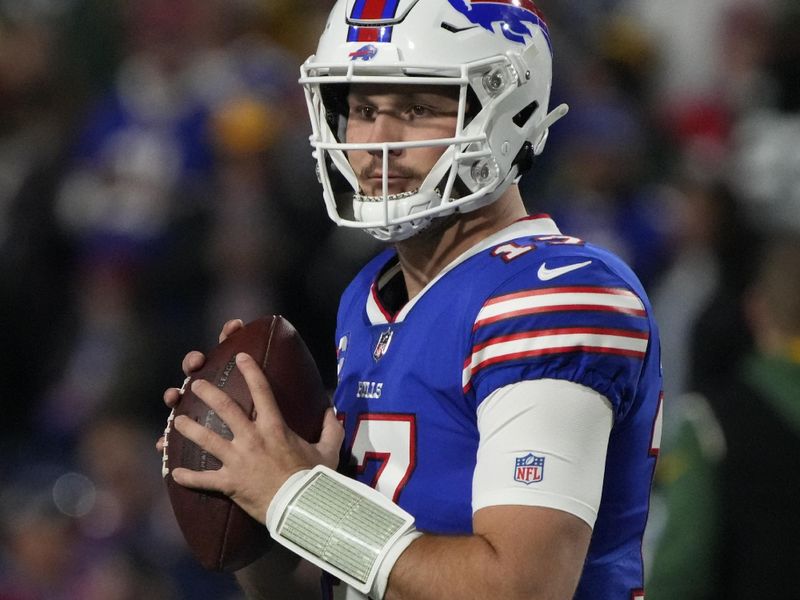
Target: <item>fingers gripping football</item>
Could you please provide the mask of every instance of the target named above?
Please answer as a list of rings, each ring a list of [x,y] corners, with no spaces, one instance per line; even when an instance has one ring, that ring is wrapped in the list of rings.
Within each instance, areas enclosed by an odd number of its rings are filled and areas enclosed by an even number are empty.
[[[265,442],[265,448],[278,453],[274,457],[276,465],[285,476],[284,480],[299,470],[323,464],[333,469],[337,466],[340,448],[344,438],[344,432],[332,409],[327,409],[319,441],[314,444],[308,442],[293,432],[287,425],[282,416],[269,382],[256,362],[248,354],[238,354],[237,364],[245,379],[254,401],[254,419],[251,423],[247,418],[242,425],[255,425],[249,430],[257,435],[256,443]],[[233,402],[233,408],[240,408]],[[243,413],[239,410],[240,418]]]
[[[183,468],[174,469],[173,476],[177,483],[190,487],[218,491],[230,496],[243,510],[262,523],[269,503],[277,490],[289,476],[298,471],[322,463],[335,468],[343,435],[341,427],[333,415],[326,415],[320,442],[311,445],[294,433],[286,424],[279,410],[269,384],[258,364],[248,354],[239,354],[236,358],[237,365],[245,380],[253,398],[255,417],[252,421],[226,393],[206,381],[196,379],[191,390],[227,424],[233,434],[233,439],[228,440],[186,417],[176,417],[175,426],[180,433],[218,458],[223,467],[213,471],[193,471]]]
[[[198,351],[190,351],[184,357],[181,364],[182,370],[186,377],[182,387],[173,387],[166,389],[163,395],[163,401],[170,408],[174,408],[178,403],[183,394],[185,386],[193,372],[202,368],[205,363],[206,359],[205,355]],[[244,322],[240,319],[231,319],[224,324],[218,337],[220,344],[234,333],[244,327]],[[161,436],[156,443],[156,449],[158,453],[162,453],[164,448],[164,436]]]
[[[220,334],[220,343],[205,354],[198,352],[187,353],[182,365],[189,383],[166,391],[164,399],[172,410],[159,449],[162,453],[162,471],[176,519],[193,553],[204,567],[220,571],[236,571],[261,556],[271,545],[271,538],[265,528],[263,511],[281,477],[280,473],[320,462],[331,465],[337,459],[341,428],[333,414],[327,415],[330,399],[312,356],[299,334],[287,320],[279,315],[267,315],[244,325],[237,319],[226,322]],[[268,425],[269,406],[277,407],[280,415],[273,409],[273,428]],[[198,383],[197,391],[187,386],[196,380],[205,380],[210,384]],[[241,352],[253,358],[242,359],[241,367],[236,358]],[[296,434],[309,444],[300,444],[289,434]],[[253,380],[256,368],[263,373]],[[243,375],[249,369],[250,383]]]
[[[220,334],[218,340],[221,343],[231,335],[238,330],[243,328],[245,326],[244,322],[240,319],[233,319],[226,322],[223,326]]]
[[[182,370],[188,379],[191,374],[204,366],[206,359],[205,354],[194,350],[187,353],[184,357],[181,364]],[[226,322],[223,326],[219,335],[219,342],[221,343],[238,330],[243,328],[245,323],[240,319],[233,319]],[[164,400],[168,407],[172,407],[176,405],[180,398],[183,392],[183,388],[174,387],[166,390],[164,394]]]

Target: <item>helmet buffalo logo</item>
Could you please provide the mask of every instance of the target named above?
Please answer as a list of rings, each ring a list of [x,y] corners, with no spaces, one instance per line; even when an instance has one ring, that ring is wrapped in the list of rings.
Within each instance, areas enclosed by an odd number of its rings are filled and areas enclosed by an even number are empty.
[[[531,0],[449,0],[450,4],[473,23],[480,26],[495,34],[494,24],[498,24],[504,36],[511,41],[519,43],[525,43],[525,36],[532,37],[532,32],[527,23],[540,28],[550,46],[549,32],[541,13]]]
[[[358,49],[354,51],[349,53],[350,60],[353,61],[357,60],[368,61],[375,57],[378,51],[378,49],[375,45],[371,44],[367,44]]]

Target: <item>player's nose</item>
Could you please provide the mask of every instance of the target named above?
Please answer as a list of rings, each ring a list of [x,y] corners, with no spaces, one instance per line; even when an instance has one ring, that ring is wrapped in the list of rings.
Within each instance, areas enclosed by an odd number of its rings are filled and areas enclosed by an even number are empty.
[[[402,120],[389,113],[380,112],[371,124],[368,143],[382,143],[403,141],[403,125]],[[376,149],[369,152],[377,156],[382,155],[383,149]],[[391,155],[398,155],[401,151],[397,149],[393,149],[389,151]]]

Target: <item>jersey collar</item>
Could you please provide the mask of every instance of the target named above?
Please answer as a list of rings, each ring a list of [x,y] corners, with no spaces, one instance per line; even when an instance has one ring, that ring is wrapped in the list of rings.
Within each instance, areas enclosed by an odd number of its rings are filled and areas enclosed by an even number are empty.
[[[407,303],[394,315],[382,303],[380,297],[380,290],[395,277],[402,277],[402,273],[395,253],[390,257],[383,269],[381,269],[372,284],[367,298],[366,313],[371,325],[378,325],[402,322],[420,298],[444,276],[450,271],[471,257],[483,251],[518,238],[545,235],[561,235],[560,231],[553,220],[547,215],[542,214],[523,218],[479,242],[456,258],[450,263],[433,279],[429,282],[417,296]]]

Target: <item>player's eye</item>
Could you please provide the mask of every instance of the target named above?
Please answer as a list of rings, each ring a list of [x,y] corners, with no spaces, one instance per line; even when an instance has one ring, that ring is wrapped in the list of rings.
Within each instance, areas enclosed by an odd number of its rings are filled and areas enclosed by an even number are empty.
[[[432,112],[430,108],[424,105],[419,104],[415,104],[410,107],[409,111],[413,117],[424,117],[430,115]]]
[[[359,105],[351,109],[351,116],[364,120],[372,120],[375,118],[376,110],[374,106],[366,105]]]

